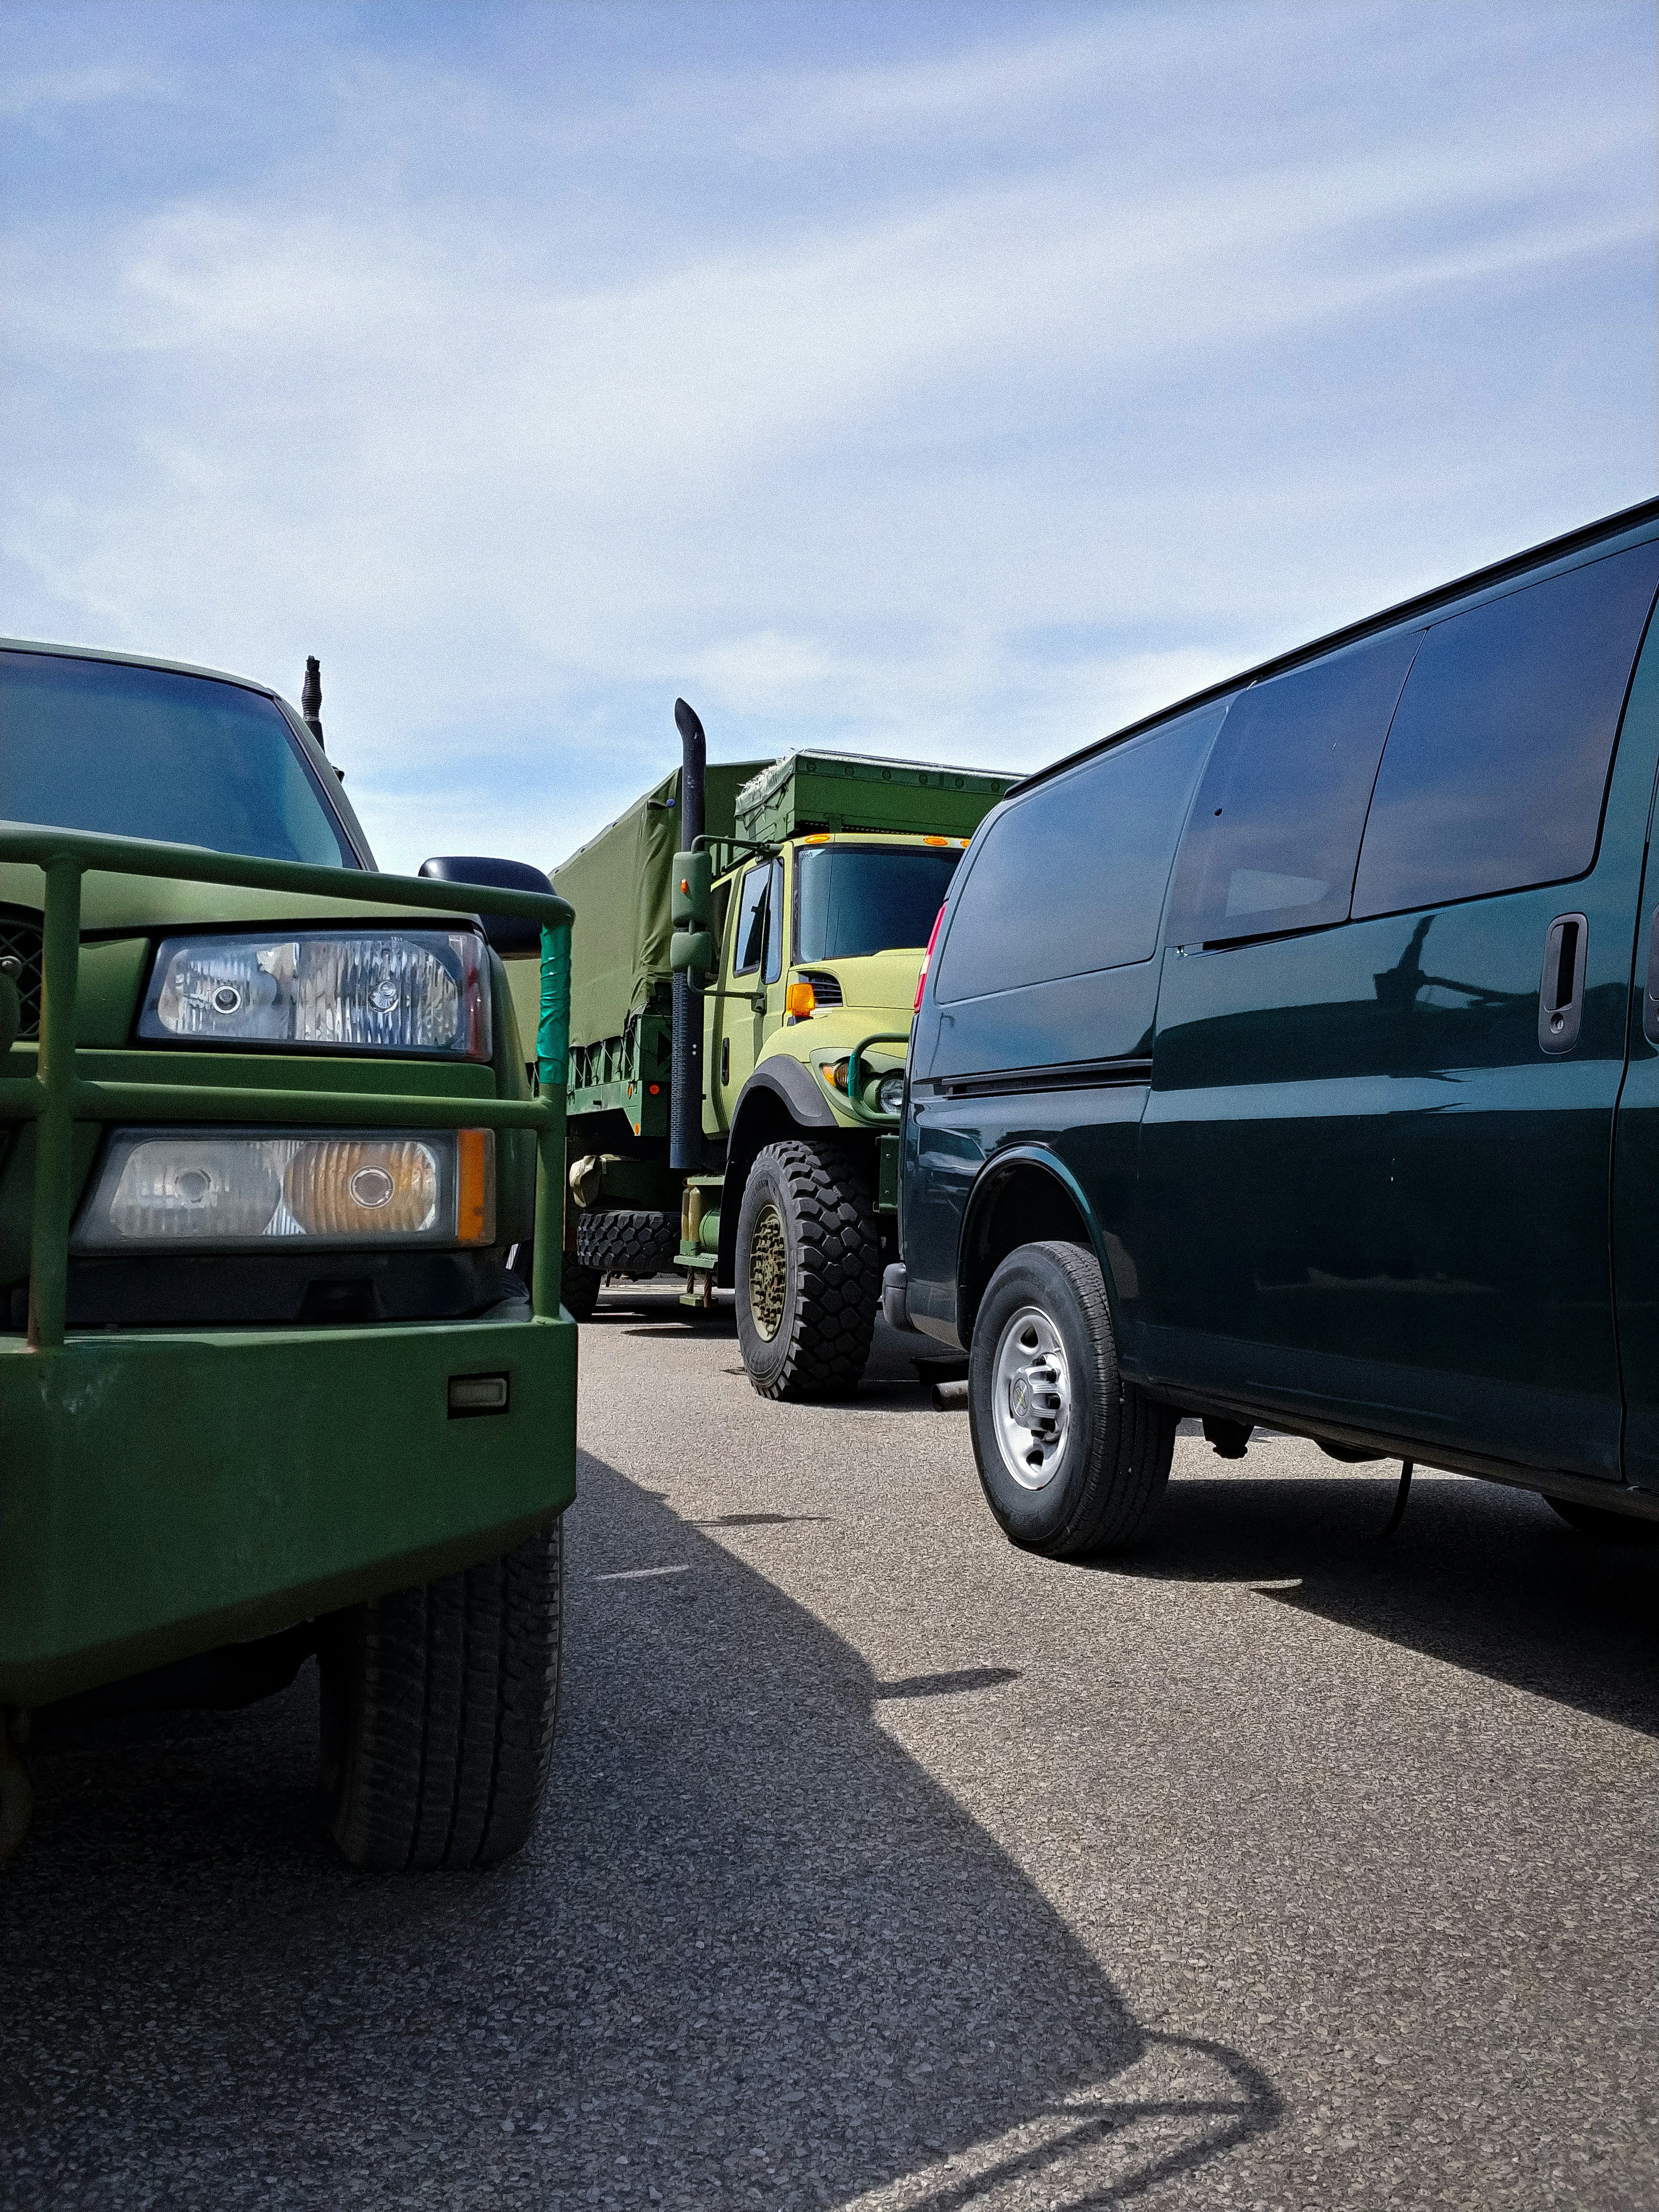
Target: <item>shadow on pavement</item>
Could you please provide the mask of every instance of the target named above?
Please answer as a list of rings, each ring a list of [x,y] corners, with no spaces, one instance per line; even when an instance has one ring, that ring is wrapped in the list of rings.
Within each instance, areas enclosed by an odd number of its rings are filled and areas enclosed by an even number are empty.
[[[1392,1465],[1374,1475],[1284,1480],[1182,1477],[1173,1481],[1145,1553],[1099,1564],[1099,1571],[1145,1578],[1294,1583],[1263,1593],[1286,1605],[1650,1735],[1659,1735],[1659,1657],[1651,1632],[1659,1555],[1644,1545],[1626,1549],[1577,1535],[1535,1496],[1470,1479],[1419,1473],[1400,1531],[1385,1544],[1376,1540],[1388,1519],[1398,1472]]]
[[[874,1700],[955,1686],[937,1677],[878,1686],[855,1652],[720,1546],[599,1462],[585,1461],[571,1531],[567,1686],[553,1799],[522,1857],[490,1875],[367,1878],[342,1866],[320,1839],[308,1789],[315,1717],[313,1682],[240,1715],[173,1716],[67,1735],[36,1757],[37,1830],[0,1891],[6,2001],[0,2023],[0,2200],[6,2207],[280,2206],[842,2205],[951,2208],[1117,2204],[1209,2164],[1279,2117],[1273,2086],[1238,2052],[1144,2029],[1040,1892],[878,1725]],[[600,1580],[664,1565],[674,1576]]]

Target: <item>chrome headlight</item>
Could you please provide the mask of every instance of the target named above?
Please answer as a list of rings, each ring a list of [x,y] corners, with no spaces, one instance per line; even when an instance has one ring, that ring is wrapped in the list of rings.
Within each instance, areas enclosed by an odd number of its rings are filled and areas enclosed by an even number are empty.
[[[72,1250],[97,1253],[287,1243],[349,1246],[380,1244],[489,1245],[495,1239],[494,1135],[488,1131],[252,1133],[198,1129],[112,1131],[97,1182],[82,1207],[71,1241]]]
[[[483,939],[476,931],[379,930],[374,932],[323,931],[168,939],[158,949],[138,1027],[143,1037],[272,1043],[488,1060],[491,1051],[488,957]]]
[[[882,1079],[878,1090],[878,1103],[881,1111],[896,1115],[902,1110],[905,1076],[901,1073],[890,1074]]]

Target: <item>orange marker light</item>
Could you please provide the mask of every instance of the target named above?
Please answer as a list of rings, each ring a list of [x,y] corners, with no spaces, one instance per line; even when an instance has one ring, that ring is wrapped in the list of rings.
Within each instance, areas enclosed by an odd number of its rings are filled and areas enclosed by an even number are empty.
[[[475,1128],[458,1131],[457,1240],[465,1244],[488,1244],[494,1240],[493,1147],[490,1133]]]
[[[922,839],[925,845],[935,847],[942,847],[950,845],[957,842],[943,836],[927,835]]]
[[[811,1015],[815,1008],[816,998],[812,985],[806,981],[797,981],[787,986],[786,992],[786,1012],[798,1018],[804,1018]]]

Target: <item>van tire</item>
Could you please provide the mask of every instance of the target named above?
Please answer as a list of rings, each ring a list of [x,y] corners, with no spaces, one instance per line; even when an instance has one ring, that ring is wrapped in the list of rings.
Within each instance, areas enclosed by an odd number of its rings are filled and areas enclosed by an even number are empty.
[[[621,1273],[646,1279],[672,1267],[679,1246],[678,1217],[658,1211],[607,1208],[584,1210],[578,1218],[575,1248],[580,1263],[602,1275]]]
[[[560,1682],[562,1565],[562,1523],[556,1521],[494,1560],[337,1613],[319,1626],[322,1714],[319,1781],[329,1831],[349,1863],[371,1871],[424,1870],[491,1866],[519,1849],[528,1838],[547,1786]]]
[[[847,1153],[831,1142],[791,1139],[771,1145],[758,1153],[744,1185],[735,1239],[735,1300],[739,1346],[749,1378],[758,1394],[774,1400],[803,1401],[848,1395],[855,1389],[867,1363],[881,1287],[880,1237],[867,1183]],[[757,1235],[763,1255],[769,1237],[776,1256],[769,1311],[757,1301]]]
[[[996,1268],[974,1320],[969,1352],[969,1425],[980,1478],[992,1512],[1012,1543],[1056,1559],[1125,1551],[1146,1534],[1162,1501],[1171,1464],[1177,1415],[1121,1381],[1103,1274],[1092,1254],[1079,1244],[1048,1241],[1019,1247]],[[1059,1437],[1044,1472],[1048,1434],[1018,1425],[1021,1410],[1030,1410]],[[1013,1472],[1022,1437],[1035,1439],[1023,1481]],[[1009,1401],[1000,1422],[996,1410],[1000,1394]]]

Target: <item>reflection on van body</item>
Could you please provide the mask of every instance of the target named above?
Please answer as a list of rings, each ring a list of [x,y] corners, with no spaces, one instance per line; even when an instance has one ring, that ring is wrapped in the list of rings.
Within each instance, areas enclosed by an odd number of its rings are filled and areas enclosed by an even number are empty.
[[[1644,645],[1659,576],[1659,502],[1615,517],[1270,665],[1028,782],[985,821],[957,877],[916,1024],[902,1198],[902,1264],[889,1284],[889,1312],[969,1352],[975,1449],[991,1504],[1016,1540],[1062,1553],[1128,1541],[1148,1523],[1164,1481],[1175,1411],[1291,1427],[1352,1450],[1370,1449],[1531,1484],[1580,1516],[1596,1506],[1659,1514],[1659,1259],[1646,1230],[1659,1197],[1659,1051],[1641,1019],[1659,879],[1644,880],[1659,750],[1659,642]]]

